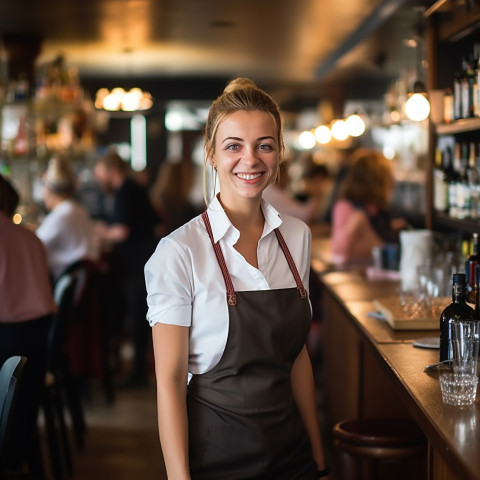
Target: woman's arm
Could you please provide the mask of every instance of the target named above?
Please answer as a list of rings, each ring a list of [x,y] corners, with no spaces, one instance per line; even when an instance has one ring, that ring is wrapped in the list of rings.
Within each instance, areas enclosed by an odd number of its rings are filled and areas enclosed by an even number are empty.
[[[156,323],[152,328],[153,343],[155,360],[155,368],[157,384],[157,402],[159,435],[168,478],[174,480],[190,480],[188,456],[188,424],[186,404],[186,393],[188,369],[189,331],[188,327]]]
[[[315,388],[313,374],[310,359],[306,347],[304,347],[296,359],[291,372],[291,381],[294,398],[311,442],[313,456],[319,470],[324,470],[326,466],[317,412],[315,396]]]

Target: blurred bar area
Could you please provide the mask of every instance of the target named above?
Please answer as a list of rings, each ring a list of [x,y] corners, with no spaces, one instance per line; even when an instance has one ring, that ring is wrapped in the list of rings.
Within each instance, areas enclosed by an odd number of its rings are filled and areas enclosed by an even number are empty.
[[[385,0],[228,2],[88,0],[58,4],[32,0],[2,6],[0,29],[0,212],[10,222],[0,225],[0,241],[14,253],[0,253],[0,365],[11,356],[27,356],[26,382],[34,375],[26,350],[42,364],[41,381],[16,396],[27,421],[11,420],[7,429],[8,384],[0,372],[0,480],[167,479],[158,436],[154,358],[147,309],[143,267],[161,239],[201,213],[216,190],[212,167],[204,161],[203,131],[211,103],[234,77],[249,77],[279,103],[284,121],[285,157],[277,179],[262,195],[281,214],[296,216],[308,224],[312,232],[310,291],[313,319],[307,343],[315,379],[317,404],[330,480],[480,480],[480,398],[467,408],[444,404],[439,382],[441,353],[452,332],[440,329],[446,307],[456,302],[454,276],[462,273],[465,302],[480,321],[480,3],[473,0]],[[44,277],[20,260],[43,244],[47,264]],[[27,320],[36,322],[20,342],[11,325]],[[29,234],[29,245],[13,238],[10,221]],[[36,297],[36,278],[43,278],[40,296]],[[29,433],[19,439],[14,430]]]

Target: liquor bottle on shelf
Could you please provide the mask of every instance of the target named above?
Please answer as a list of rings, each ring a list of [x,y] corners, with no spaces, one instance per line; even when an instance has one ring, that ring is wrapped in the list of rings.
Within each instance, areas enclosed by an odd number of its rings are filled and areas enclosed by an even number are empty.
[[[443,121],[445,124],[449,124],[453,122],[455,118],[454,107],[454,103],[453,92],[451,88],[447,88],[444,93],[443,102]]]
[[[462,118],[462,76],[460,72],[456,72],[454,76],[453,85],[453,96],[454,116],[454,120],[458,120]]]
[[[459,205],[458,204],[459,196],[460,196],[458,191],[461,184],[460,172],[461,164],[461,144],[457,142],[455,146],[454,154],[452,159],[451,170],[448,183],[448,199],[449,209],[448,214],[453,218],[458,218]]]
[[[476,320],[480,320],[480,264],[477,264],[475,270],[475,318]]]
[[[466,278],[464,273],[453,273],[452,290],[452,303],[445,308],[441,314],[440,319],[440,361],[448,360],[452,358],[451,331],[451,322],[456,319],[469,319],[474,320],[475,316],[475,312],[473,308],[466,303]]]
[[[456,189],[457,199],[457,207],[456,218],[461,219],[466,219],[470,217],[471,205],[471,199],[469,177],[470,177],[469,156],[469,147],[468,143],[464,142],[460,144],[461,157],[459,165],[459,178]]]
[[[478,233],[472,233],[471,252],[468,256],[466,260],[465,268],[466,274],[466,300],[468,303],[475,304],[476,298],[476,286],[477,282],[476,275],[476,268],[479,263],[480,265],[480,256],[479,237]]]
[[[434,176],[434,207],[437,212],[448,212],[448,184],[446,180],[447,167],[445,160],[447,153],[442,151],[440,147],[437,146],[435,154],[435,165],[433,174]]]
[[[462,93],[462,118],[469,118],[474,116],[474,94],[476,78],[474,70],[472,66],[472,60],[470,59],[464,61],[463,68],[463,74],[461,83]]]

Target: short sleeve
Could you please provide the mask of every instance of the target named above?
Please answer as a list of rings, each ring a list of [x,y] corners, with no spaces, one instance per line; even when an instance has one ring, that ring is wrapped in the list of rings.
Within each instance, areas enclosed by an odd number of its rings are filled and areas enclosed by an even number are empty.
[[[147,294],[148,312],[146,318],[152,327],[157,323],[161,323],[189,327],[191,323],[192,304],[193,294],[191,261],[187,251],[171,238],[164,238],[159,243],[155,251],[146,264],[144,269]]]

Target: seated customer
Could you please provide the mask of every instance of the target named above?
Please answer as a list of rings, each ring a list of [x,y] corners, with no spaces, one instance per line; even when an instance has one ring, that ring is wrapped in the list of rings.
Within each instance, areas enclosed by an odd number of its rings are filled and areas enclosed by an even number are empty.
[[[44,179],[43,197],[45,206],[49,212],[35,233],[42,241],[47,251],[49,269],[53,280],[57,279],[69,266],[82,259],[94,260],[96,258],[93,239],[93,228],[86,209],[73,198],[75,190],[75,177],[72,166],[69,160],[61,157],[53,157],[50,161]]]
[[[46,253],[41,241],[30,231],[13,223],[12,216],[18,204],[19,196],[10,183],[0,175],[0,365],[12,355],[25,355],[27,359],[17,399],[16,413],[11,430],[12,433],[7,452],[8,468],[19,471],[27,459],[40,465],[38,445],[36,434],[36,423],[40,394],[44,385],[47,336],[52,314],[55,309],[48,273]]]
[[[300,201],[295,197],[290,189],[290,185],[291,179],[288,170],[288,163],[282,162],[279,166],[277,180],[266,187],[263,193],[263,198],[281,214],[293,216],[302,220],[309,225],[314,224],[319,215],[321,202],[321,189],[312,189],[311,194],[305,201]]]
[[[397,233],[394,228],[388,212],[393,195],[394,181],[392,169],[388,160],[377,150],[363,148],[356,151],[350,167],[343,182],[333,209],[332,222],[332,255],[335,263],[370,263],[372,259],[372,249],[377,246],[397,241]]]

